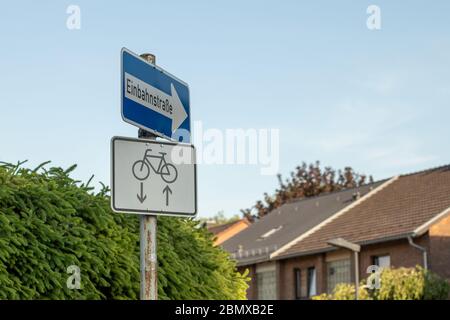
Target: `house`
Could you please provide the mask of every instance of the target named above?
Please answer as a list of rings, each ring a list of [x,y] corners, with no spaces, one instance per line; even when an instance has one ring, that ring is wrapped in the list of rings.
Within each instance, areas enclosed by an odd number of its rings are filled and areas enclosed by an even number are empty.
[[[297,214],[307,218],[289,220],[292,225],[289,229],[291,239],[283,244],[275,239],[278,248],[261,260],[249,259],[246,254],[236,253],[233,246],[228,246],[229,242],[236,243],[237,237],[244,239],[246,234],[250,234],[253,226],[223,244],[236,258],[241,269],[249,269],[252,280],[248,292],[248,299],[301,299],[325,292],[331,292],[337,283],[354,282],[356,268],[361,279],[367,276],[367,268],[372,265],[399,267],[411,267],[421,265],[450,280],[450,165],[420,172],[394,177],[371,186],[369,192],[360,191],[362,196],[331,212],[328,206],[319,206],[324,199],[340,195],[343,199],[351,190],[326,195],[311,199],[302,200],[297,203]],[[361,246],[357,268],[351,251],[335,247],[329,242],[337,237]],[[272,227],[277,229],[275,219],[279,211],[295,212],[295,207],[289,204],[261,219],[258,223],[264,224],[271,219]],[[317,214],[323,217],[306,226],[304,224]],[[315,210],[305,204],[314,200],[320,204]],[[257,240],[253,238],[253,245],[246,243],[248,247],[256,246]],[[252,251],[249,256],[255,256]]]
[[[273,288],[280,287],[275,284],[275,277],[272,273],[275,262],[271,262],[271,255],[295,240],[301,234],[306,233],[344,208],[355,202],[360,198],[380,186],[383,181],[360,187],[291,202],[282,206],[255,222],[246,229],[222,243],[222,247],[229,252],[237,262],[238,267],[242,270],[249,268],[252,281],[248,293],[249,298],[258,298],[277,299],[277,295]],[[261,292],[257,293],[257,281],[265,281],[259,287]],[[266,276],[272,278],[272,280],[266,280]],[[259,279],[255,274],[260,274]],[[267,285],[272,288],[265,288]]]
[[[215,239],[214,244],[219,245],[223,243],[223,242],[237,234],[248,227],[251,223],[245,218],[238,220],[223,224],[218,225],[208,226],[208,230],[215,235]]]

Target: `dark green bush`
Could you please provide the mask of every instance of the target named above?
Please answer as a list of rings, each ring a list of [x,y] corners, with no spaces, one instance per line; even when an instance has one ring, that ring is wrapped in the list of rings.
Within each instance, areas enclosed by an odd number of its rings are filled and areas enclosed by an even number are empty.
[[[5,164],[0,167],[0,299],[139,299],[139,222],[137,216],[113,213],[110,208],[109,190],[105,185],[100,192],[95,193],[89,183],[83,184],[72,179],[69,174],[76,166],[64,170],[60,168],[45,169],[45,165],[33,170]],[[222,249],[214,247],[211,235],[192,220],[173,218],[158,218],[159,299],[245,299],[246,276],[238,273],[234,264]],[[71,265],[77,265],[81,271],[81,290],[67,289],[66,282],[69,276],[66,268]]]

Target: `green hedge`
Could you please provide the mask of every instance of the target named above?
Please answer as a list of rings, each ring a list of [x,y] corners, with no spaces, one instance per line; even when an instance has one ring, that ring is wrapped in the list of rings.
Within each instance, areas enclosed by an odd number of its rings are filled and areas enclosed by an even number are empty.
[[[365,287],[365,280],[361,282],[359,289],[359,299],[364,300],[443,300],[449,298],[450,289],[450,285],[447,280],[441,278],[432,272],[425,270],[422,267],[418,266],[414,268],[384,269],[381,273],[380,289],[367,290]],[[351,300],[355,299],[355,288],[354,284],[338,284],[331,295],[323,294],[312,298],[316,300]]]
[[[83,184],[70,178],[70,173],[76,166],[65,170],[54,167],[47,170],[44,165],[32,170],[4,163],[0,168],[0,299],[139,299],[139,223],[138,216],[114,213],[110,209],[109,189],[104,186],[101,191],[95,193],[89,183]],[[160,299],[244,299],[248,278],[236,272],[236,266],[222,249],[214,247],[212,237],[204,228],[198,227],[198,223],[192,220],[175,218],[158,218],[158,275]],[[81,271],[81,290],[67,289],[66,282],[69,276],[66,268],[71,265],[77,265]]]

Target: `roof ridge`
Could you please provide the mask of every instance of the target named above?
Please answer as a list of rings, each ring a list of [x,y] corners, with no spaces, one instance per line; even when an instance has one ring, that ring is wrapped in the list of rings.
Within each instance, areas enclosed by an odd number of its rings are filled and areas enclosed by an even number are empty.
[[[446,165],[442,165],[426,169],[421,170],[419,171],[402,174],[401,173],[400,177],[404,177],[414,175],[421,174],[429,172],[437,171],[445,168],[449,168],[450,170],[450,164],[444,164]]]
[[[305,238],[319,230],[324,226],[338,218],[342,215],[346,213],[350,210],[374,195],[384,189],[397,180],[398,180],[399,176],[395,176],[373,189],[368,193],[357,200],[346,206],[328,218],[299,236],[290,242],[286,244],[270,255],[270,259],[280,255],[284,251],[289,249]]]
[[[391,179],[396,176],[392,176],[387,178],[378,180],[371,183],[368,183],[363,185],[350,188],[347,188],[330,192],[322,193],[319,194],[314,196],[294,199],[289,200],[284,204],[290,204],[307,200],[310,200],[334,194],[336,194],[352,190],[368,186],[383,182],[385,182]],[[446,165],[442,165],[434,167],[413,172],[398,175],[399,177],[403,177],[430,172],[437,171],[445,168],[449,168],[450,170],[450,164],[444,164]],[[279,207],[272,210],[274,211],[280,208],[281,206]]]
[[[392,178],[393,177],[389,178],[383,179],[362,185],[354,187],[348,188],[343,189],[330,192],[322,193],[319,194],[314,196],[300,198],[294,199],[289,200],[279,207],[276,208],[271,211],[273,211],[277,210],[286,204],[291,204],[303,201],[312,200],[318,198],[327,196],[341,193],[350,191],[369,186],[388,181],[388,180]]]

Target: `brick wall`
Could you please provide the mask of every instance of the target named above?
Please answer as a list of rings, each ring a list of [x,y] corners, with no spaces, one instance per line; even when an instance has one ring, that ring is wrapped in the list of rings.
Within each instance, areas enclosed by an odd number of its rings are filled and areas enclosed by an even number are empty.
[[[429,230],[429,244],[430,248],[429,253],[429,268],[441,276],[450,279],[450,215],[431,226]]]
[[[315,267],[317,280],[316,286],[318,295],[327,291],[327,275],[326,262],[346,258],[351,260],[351,267],[352,281],[354,281],[354,259],[353,254],[344,250],[337,250],[329,252],[313,255],[291,258],[277,261],[277,290],[279,299],[290,300],[295,298],[295,288],[294,269],[298,267],[301,271],[301,296],[306,299],[307,291],[307,269],[310,267]],[[360,281],[368,276],[366,272],[368,266],[373,265],[373,256],[390,255],[391,267],[414,267],[417,265],[423,266],[423,255],[421,251],[413,247],[409,244],[407,239],[392,241],[376,244],[363,246],[359,256]],[[431,270],[441,275],[450,279],[450,216],[433,225],[430,229],[430,233],[414,239],[415,244],[426,247],[429,253],[428,259],[428,265]],[[252,266],[240,268],[241,269],[249,268],[250,272],[248,276],[252,278],[247,294],[248,299],[257,299],[256,276],[256,268],[253,264]]]
[[[360,279],[365,279],[368,275],[366,272],[368,267],[373,264],[373,256],[389,255],[390,257],[391,267],[414,267],[417,265],[423,266],[423,255],[421,251],[411,246],[406,238],[401,240],[386,242],[365,246],[363,246],[360,255]],[[428,239],[428,235],[413,239],[415,244],[426,247],[429,247]]]
[[[298,267],[301,271],[301,297],[307,298],[307,269],[310,267],[315,267],[317,280],[316,287],[318,293],[326,288],[323,288],[325,271],[324,254],[320,254],[318,255],[310,256],[280,260],[279,265],[281,276],[278,280],[279,294],[279,299],[290,300],[295,299],[295,288],[294,269]]]
[[[313,266],[316,268],[317,280],[317,294],[325,293],[327,290],[327,273],[326,262],[343,259],[350,259],[351,263],[351,280],[354,281],[354,255],[344,250],[331,251],[331,252],[282,260],[279,263],[280,267],[279,290],[279,298],[289,300],[295,298],[294,277],[294,268],[301,268],[301,295],[306,298],[307,286],[307,268]],[[407,240],[394,241],[371,245],[363,246],[359,257],[360,269],[360,281],[368,276],[366,272],[368,266],[373,264],[373,256],[384,255],[389,255],[391,260],[391,265],[395,267],[412,267],[423,264],[423,256],[420,251],[410,246]],[[426,235],[414,240],[418,244],[422,246],[428,246],[428,236]]]

